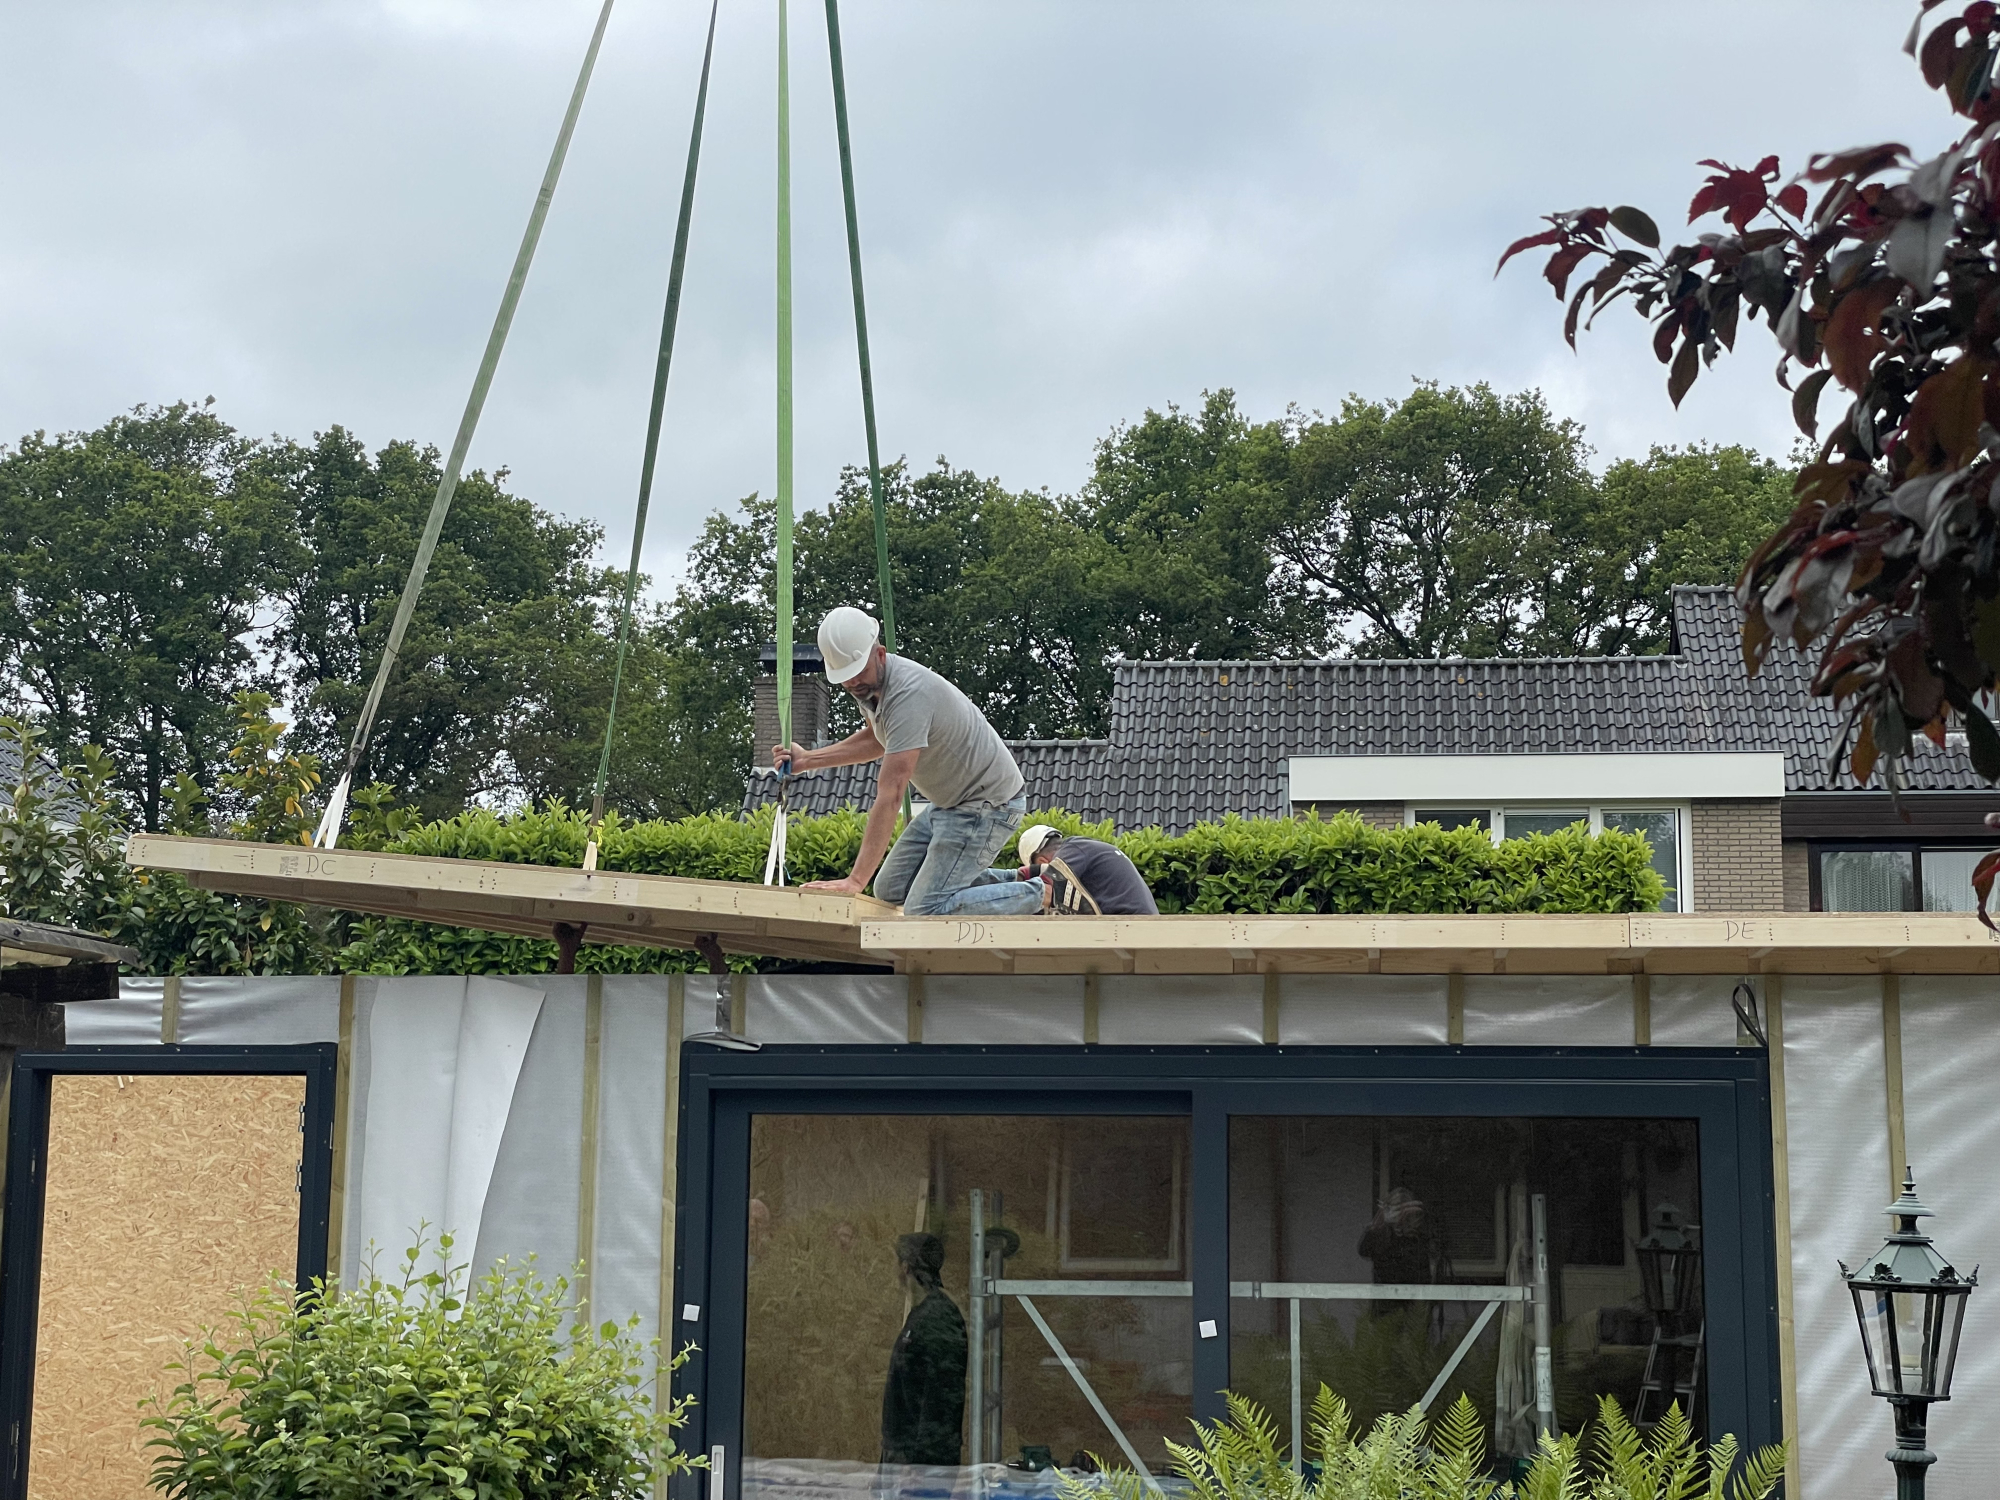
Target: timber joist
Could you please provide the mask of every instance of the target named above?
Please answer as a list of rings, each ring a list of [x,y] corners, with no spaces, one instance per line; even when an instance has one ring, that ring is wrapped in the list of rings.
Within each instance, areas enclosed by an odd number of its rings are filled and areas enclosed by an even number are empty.
[[[135,866],[176,872],[207,889],[551,939],[558,924],[587,924],[586,941],[691,950],[711,934],[726,952],[890,967],[938,974],[1061,973],[1221,974],[1258,972],[1551,974],[1608,973],[2000,973],[2000,939],[1970,915],[1921,913],[1428,916],[1177,915],[1153,917],[906,917],[879,900],[733,882],[142,834],[131,838],[126,857]]]
[[[896,913],[895,908],[871,899],[830,896],[793,888],[570,868],[141,834],[128,840],[126,859],[134,867],[175,872],[201,888],[371,914],[552,939],[558,924],[586,925],[585,942],[692,950],[711,935],[725,952],[837,962],[869,963],[858,947],[862,921]]]

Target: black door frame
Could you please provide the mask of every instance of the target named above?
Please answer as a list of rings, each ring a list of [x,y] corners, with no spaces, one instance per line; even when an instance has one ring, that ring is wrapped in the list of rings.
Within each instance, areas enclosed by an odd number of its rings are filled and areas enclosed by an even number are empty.
[[[0,1445],[0,1500],[25,1500],[38,1323],[52,1079],[59,1075],[294,1075],[306,1078],[296,1284],[302,1287],[325,1275],[332,1181],[337,1045],[321,1043],[279,1046],[103,1046],[16,1054],[12,1071],[7,1141],[4,1240],[0,1245],[0,1424],[4,1424],[4,1445]]]
[[[1194,1341],[1195,1416],[1206,1421],[1222,1415],[1219,1393],[1228,1383],[1229,1320],[1227,1215],[1201,1209],[1227,1202],[1228,1123],[1231,1116],[1309,1115],[1683,1118],[1698,1121],[1710,1313],[1708,1405],[1711,1431],[1735,1433],[1749,1448],[1781,1440],[1782,1426],[1776,1302],[1775,1205],[1767,1059],[1748,1049],[1352,1048],[857,1047],[773,1046],[749,1054],[695,1044],[683,1053],[673,1308],[700,1307],[699,1326],[678,1325],[677,1340],[697,1346],[674,1388],[697,1399],[684,1443],[694,1452],[725,1449],[724,1484],[708,1500],[738,1500],[742,1420],[748,1121],[754,1113],[1026,1113],[1187,1115],[1191,1120],[1193,1326],[1213,1319],[1219,1336]],[[708,1487],[689,1475],[675,1500],[692,1500]]]

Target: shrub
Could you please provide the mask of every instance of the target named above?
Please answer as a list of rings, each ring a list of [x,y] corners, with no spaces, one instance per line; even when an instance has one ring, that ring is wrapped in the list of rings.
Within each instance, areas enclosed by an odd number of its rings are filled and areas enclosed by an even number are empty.
[[[630,1500],[650,1494],[656,1479],[697,1466],[674,1445],[692,1398],[655,1405],[642,1389],[651,1376],[644,1345],[616,1324],[564,1326],[573,1312],[563,1279],[547,1286],[531,1269],[501,1265],[467,1291],[465,1267],[449,1265],[450,1236],[439,1237],[438,1270],[418,1273],[422,1243],[407,1250],[400,1280],[369,1280],[335,1298],[318,1288],[294,1302],[287,1287],[270,1286],[241,1309],[228,1336],[214,1329],[175,1366],[184,1382],[151,1402],[144,1426],[158,1431],[151,1485],[174,1500],[318,1497],[322,1500],[535,1500],[586,1496]]]
[[[1364,1437],[1353,1434],[1347,1405],[1322,1384],[1308,1421],[1307,1448],[1317,1461],[1303,1474],[1291,1470],[1271,1417],[1253,1401],[1228,1393],[1228,1418],[1213,1425],[1196,1424],[1194,1444],[1167,1443],[1173,1466],[1195,1500],[1510,1500],[1739,1500],[1768,1500],[1783,1474],[1784,1449],[1770,1446],[1741,1463],[1735,1437],[1725,1435],[1703,1454],[1677,1404],[1644,1439],[1610,1397],[1601,1398],[1593,1460],[1580,1459],[1578,1437],[1545,1438],[1518,1486],[1491,1477],[1480,1416],[1464,1395],[1432,1426],[1418,1410],[1383,1416]],[[1061,1500],[1095,1500],[1107,1490],[1114,1500],[1156,1500],[1155,1489],[1131,1471],[1114,1471],[1097,1480],[1066,1478]]]

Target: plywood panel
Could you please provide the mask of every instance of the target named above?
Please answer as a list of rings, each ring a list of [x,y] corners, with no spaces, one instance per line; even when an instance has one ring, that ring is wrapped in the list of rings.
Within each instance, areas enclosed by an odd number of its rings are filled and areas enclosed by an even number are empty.
[[[52,1079],[46,1214],[29,1475],[30,1500],[143,1500],[149,1458],[137,1404],[162,1386],[164,1367],[179,1357],[182,1338],[227,1316],[245,1290],[273,1271],[290,1281],[297,1259],[299,1207],[296,1185],[305,1079],[295,1076],[67,1076]]]

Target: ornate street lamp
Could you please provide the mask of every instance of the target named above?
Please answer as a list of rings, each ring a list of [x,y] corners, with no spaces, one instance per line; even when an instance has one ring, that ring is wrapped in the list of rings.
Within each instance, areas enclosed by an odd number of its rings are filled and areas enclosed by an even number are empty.
[[[1874,1393],[1889,1400],[1894,1414],[1897,1446],[1886,1455],[1896,1470],[1898,1500],[1923,1500],[1925,1471],[1936,1459],[1925,1447],[1929,1404],[1948,1400],[1962,1322],[1970,1290],[1977,1284],[1977,1270],[1962,1278],[1918,1228],[1918,1219],[1936,1216],[1917,1200],[1913,1176],[1906,1170],[1902,1194],[1885,1212],[1895,1220],[1894,1232],[1858,1271],[1840,1265],[1854,1300]]]
[[[1634,1245],[1646,1305],[1665,1333],[1677,1335],[1686,1331],[1686,1323],[1699,1313],[1702,1283],[1702,1258],[1695,1226],[1685,1224],[1676,1205],[1661,1202],[1654,1210],[1652,1232]]]

